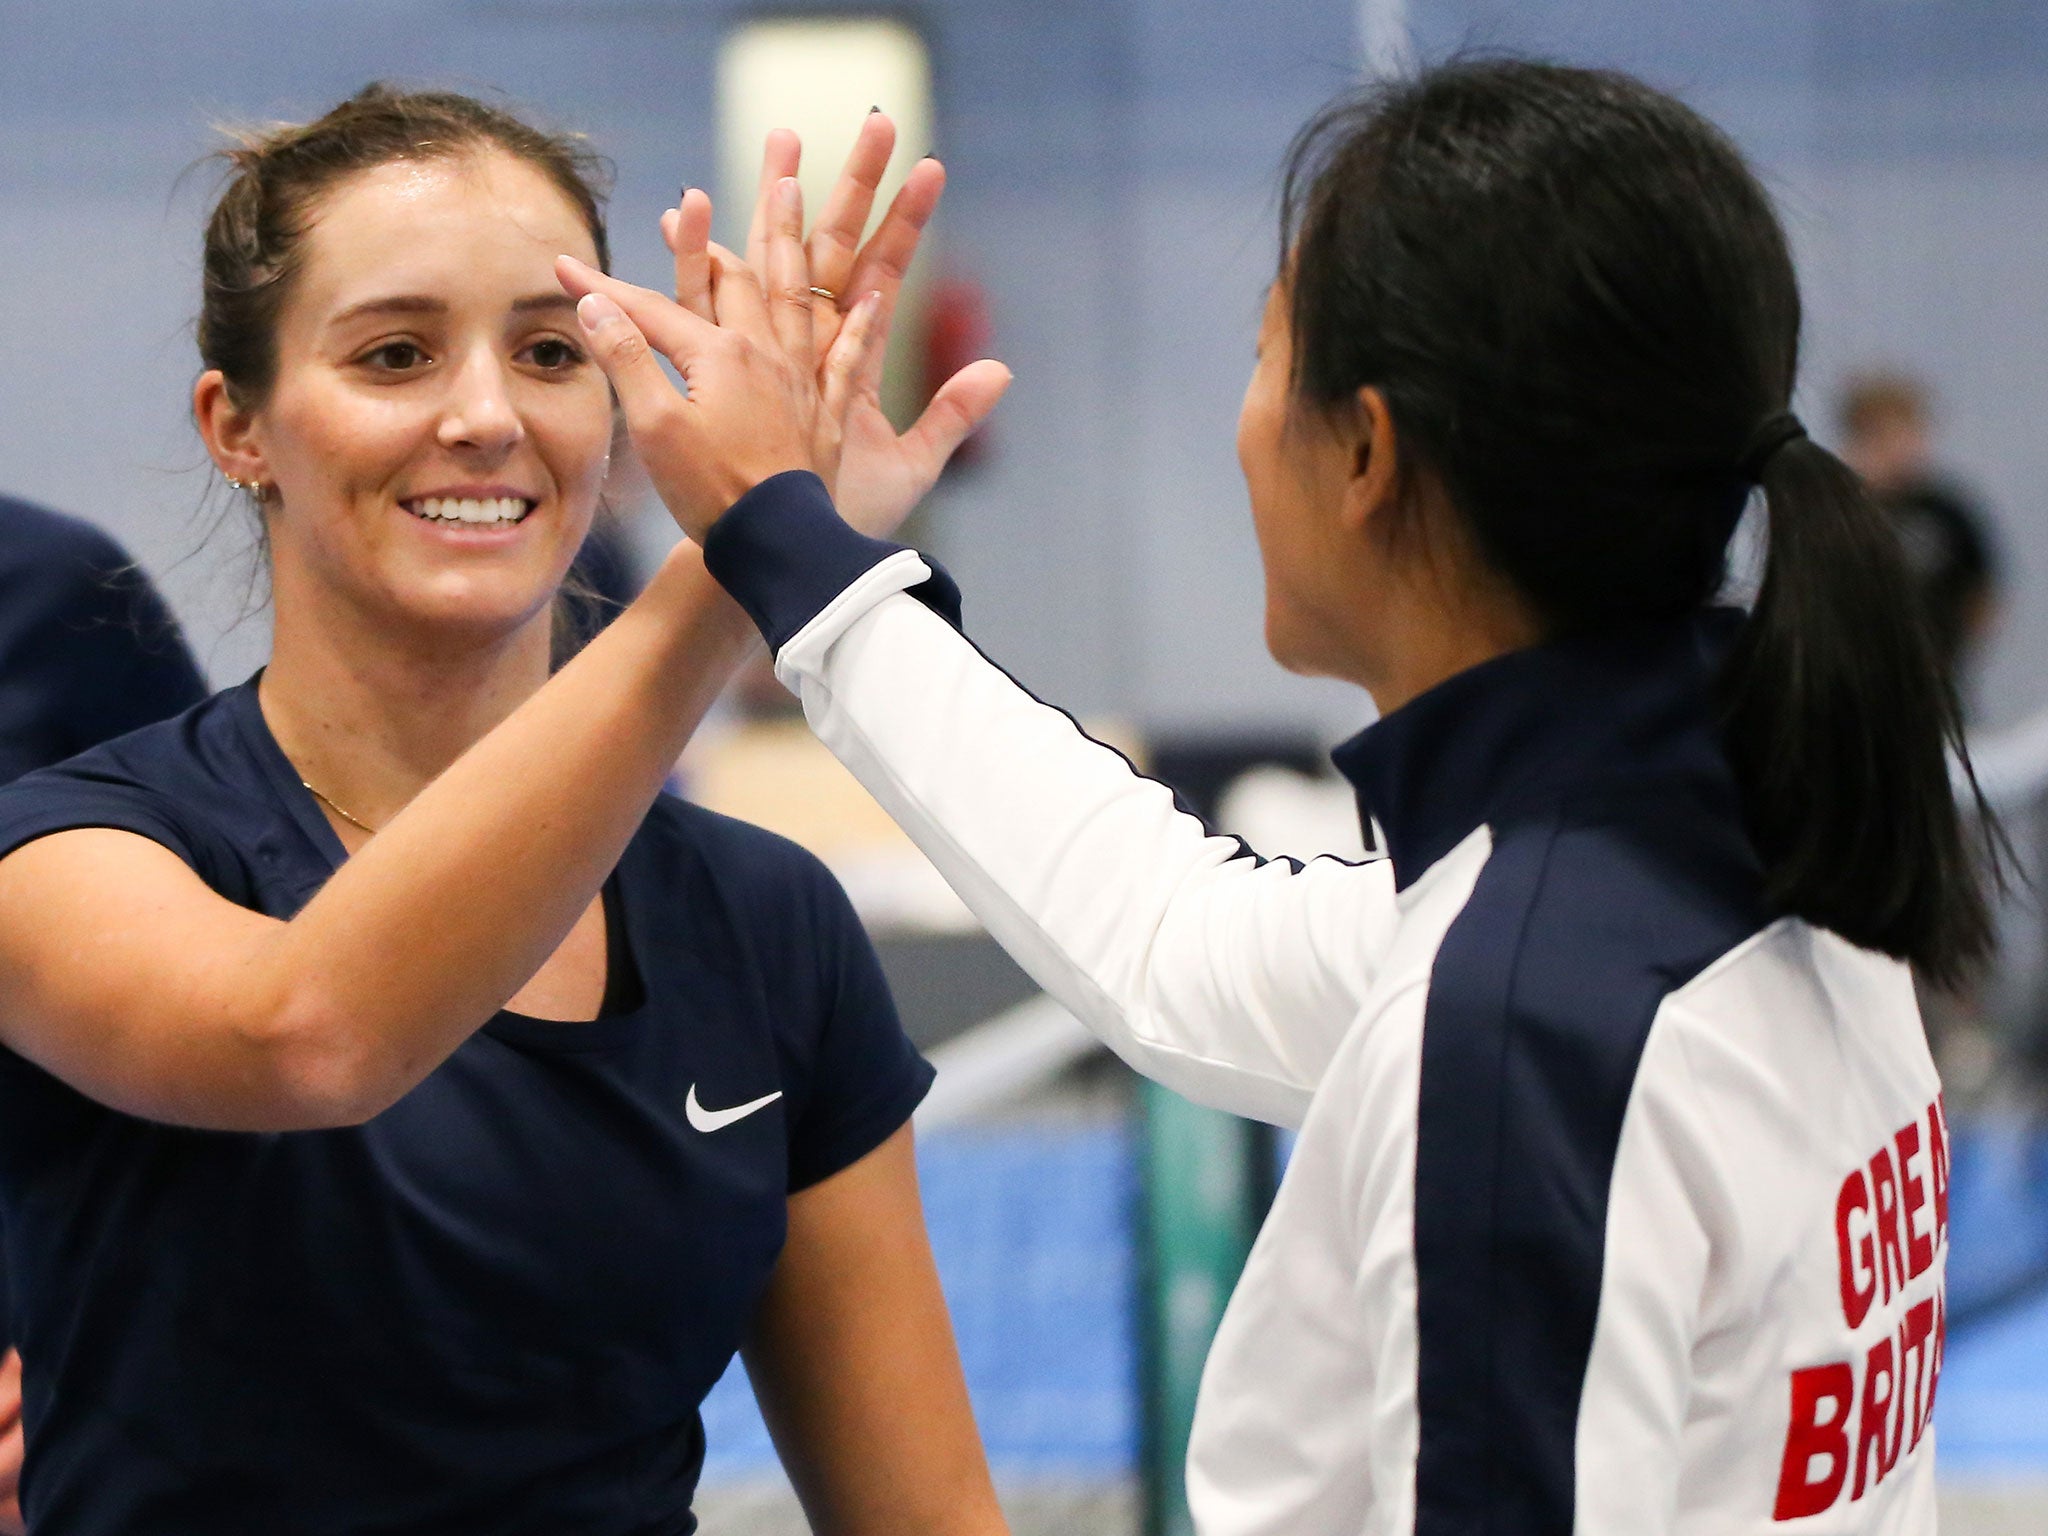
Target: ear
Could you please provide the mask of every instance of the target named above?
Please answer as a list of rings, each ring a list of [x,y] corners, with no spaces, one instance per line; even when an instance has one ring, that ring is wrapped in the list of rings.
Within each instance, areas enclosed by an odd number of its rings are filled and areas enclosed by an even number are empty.
[[[1341,522],[1354,533],[1388,525],[1400,488],[1400,466],[1397,433],[1385,397],[1378,388],[1369,386],[1358,389],[1353,416],[1349,426],[1351,463],[1340,511]]]
[[[255,414],[236,404],[221,371],[211,368],[202,374],[193,388],[193,419],[214,463],[226,478],[265,487],[274,482],[258,439]]]

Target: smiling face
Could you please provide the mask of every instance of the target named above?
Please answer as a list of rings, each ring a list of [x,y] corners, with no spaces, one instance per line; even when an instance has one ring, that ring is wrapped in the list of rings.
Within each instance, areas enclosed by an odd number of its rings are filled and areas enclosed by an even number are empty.
[[[612,432],[611,396],[602,372],[587,358],[572,306],[551,273],[558,253],[596,260],[593,238],[578,210],[543,172],[499,150],[485,149],[446,158],[388,163],[351,176],[317,203],[276,331],[275,385],[246,420],[247,473],[264,483],[280,628],[292,620],[294,604],[320,610],[338,602],[374,624],[489,640],[544,621],[549,603],[587,532],[601,486]]]

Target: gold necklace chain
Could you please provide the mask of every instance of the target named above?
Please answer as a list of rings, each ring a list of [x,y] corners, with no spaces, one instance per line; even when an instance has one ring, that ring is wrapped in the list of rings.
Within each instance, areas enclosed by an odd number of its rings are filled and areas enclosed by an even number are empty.
[[[302,778],[300,782],[305,789],[324,805],[345,821],[372,836],[376,835],[378,829],[369,825],[345,809],[309,782]]]

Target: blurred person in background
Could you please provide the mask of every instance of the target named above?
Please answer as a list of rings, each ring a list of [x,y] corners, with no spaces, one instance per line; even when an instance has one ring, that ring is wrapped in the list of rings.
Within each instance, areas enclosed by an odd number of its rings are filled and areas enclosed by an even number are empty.
[[[1845,461],[1860,475],[1895,526],[1939,662],[1961,697],[1967,701],[1970,669],[1996,622],[2002,566],[1993,520],[1976,497],[1938,469],[1932,447],[1932,407],[1929,389],[1920,381],[1900,372],[1872,372],[1853,377],[1843,389],[1838,416]]]
[[[204,697],[207,690],[197,666],[165,603],[118,543],[90,523],[0,495],[0,784],[178,712]]]
[[[182,711],[206,696],[204,680],[174,620],[153,587],[118,543],[90,523],[0,495],[0,784]],[[18,1356],[10,1350],[4,1212],[0,1212],[0,1536],[20,1530],[15,1491],[22,1455]]]
[[[553,671],[554,612],[607,478],[616,409],[552,268],[564,250],[604,266],[608,243],[589,151],[471,97],[370,87],[309,124],[266,127],[226,152],[227,183],[206,224],[194,415],[213,462],[261,521],[270,562],[275,637],[265,670],[172,719],[0,788],[0,1194],[10,1227],[27,1446],[22,1498],[31,1527],[72,1536],[389,1531],[454,1536],[682,1536],[706,1449],[699,1406],[739,1349],[814,1524],[850,1536],[998,1536],[1004,1527],[971,1415],[918,1203],[909,1116],[929,1084],[845,893],[793,844],[658,793],[695,722],[753,641],[745,618],[682,543],[600,635]],[[896,525],[1008,382],[992,364],[953,381],[901,437],[877,399],[885,311],[944,184],[937,161],[920,162],[863,245],[895,129],[871,115],[817,228],[819,287],[801,292],[837,406],[804,434],[877,529]],[[678,295],[709,314],[716,281],[706,196],[692,192],[666,217]],[[763,186],[795,176],[794,138],[771,137]],[[834,291],[881,295],[849,314]]]
[[[1268,645],[1283,666],[1361,685],[1384,715],[1336,754],[1389,852],[1365,863],[1264,861],[1176,809],[1171,794],[1013,682],[962,635],[958,589],[917,552],[860,534],[792,442],[816,405],[798,224],[776,221],[769,308],[720,304],[715,322],[565,258],[559,265],[657,490],[758,625],[809,719],[1028,971],[1138,1069],[1201,1102],[1300,1128],[1294,1154],[1207,1360],[1190,1450],[1189,1503],[1202,1536],[1394,1536],[1398,1532],[1761,1533],[1793,1521],[1895,1536],[1935,1529],[1932,1407],[1943,1333],[1949,1140],[1905,959],[1950,976],[1984,952],[1990,924],[1948,779],[1961,728],[1920,626],[1886,621],[1911,599],[1896,539],[1855,475],[1792,416],[1802,303],[1788,245],[1767,193],[1723,134],[1676,100],[1618,74],[1496,59],[1431,70],[1325,111],[1296,142],[1283,203],[1281,252],[1236,438],[1266,577]],[[1769,506],[1766,572],[1752,613],[1717,607],[1732,533],[1758,488]],[[684,400],[650,350],[659,347],[689,383]]]
[[[1931,391],[1924,381],[1900,371],[1874,370],[1852,376],[1843,387],[1837,411],[1845,461],[1860,475],[1897,534],[1918,606],[1941,668],[1966,714],[1972,697],[1975,666],[1998,620],[2002,564],[1994,521],[1979,499],[1939,466],[1933,447],[1934,408]],[[1987,965],[1945,987],[1922,975],[1922,1012],[1951,1100],[1967,1105],[1997,1085],[2001,1050],[1983,1006]],[[2020,1053],[2040,1077],[2048,1035],[2037,1029],[2026,1033],[2030,1046]]]

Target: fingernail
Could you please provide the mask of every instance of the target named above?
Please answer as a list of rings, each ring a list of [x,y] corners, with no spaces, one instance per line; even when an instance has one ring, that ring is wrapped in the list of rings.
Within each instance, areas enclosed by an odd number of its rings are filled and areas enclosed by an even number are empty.
[[[617,304],[601,294],[592,293],[584,296],[577,304],[578,319],[588,331],[595,333],[605,326],[624,319],[624,313]]]
[[[882,110],[878,104],[870,107],[870,115],[874,115],[880,113]]]
[[[778,184],[778,195],[784,207],[791,211],[799,211],[801,207],[801,190],[797,179],[793,177],[783,177]]]
[[[935,151],[927,150],[921,159],[935,159],[936,155]]]

